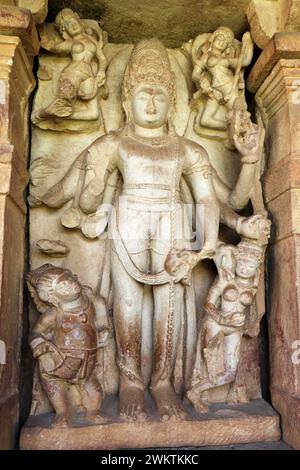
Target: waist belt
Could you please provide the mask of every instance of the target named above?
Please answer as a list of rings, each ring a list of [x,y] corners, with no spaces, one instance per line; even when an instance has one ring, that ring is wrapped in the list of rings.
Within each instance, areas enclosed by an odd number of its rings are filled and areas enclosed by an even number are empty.
[[[159,184],[146,183],[142,183],[140,184],[125,184],[123,185],[123,189],[127,190],[128,189],[149,189],[166,190],[171,191],[171,187],[169,185]]]
[[[127,184],[123,186],[121,196],[126,196],[128,202],[147,204],[149,204],[153,202],[159,204],[168,204],[181,202],[179,189],[175,189],[175,197],[172,198],[172,191],[170,185],[156,184],[148,184]],[[151,190],[162,191],[168,192],[170,194],[156,196],[155,194],[147,196],[141,195],[137,193],[131,193],[130,190],[141,190],[139,189],[147,190],[147,189]]]
[[[116,211],[113,211],[111,218],[110,229],[110,238],[121,262],[127,273],[135,280],[144,284],[151,285],[159,285],[168,283],[172,281],[172,280],[168,273],[164,270],[158,273],[154,274],[145,273],[139,270],[130,257],[125,246],[118,229],[118,206],[116,206]]]

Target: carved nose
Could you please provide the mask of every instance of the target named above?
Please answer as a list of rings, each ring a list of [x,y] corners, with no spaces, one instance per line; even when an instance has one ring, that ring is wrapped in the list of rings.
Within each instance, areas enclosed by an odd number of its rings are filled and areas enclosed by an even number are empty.
[[[154,114],[156,113],[156,109],[153,99],[149,99],[147,105],[146,112],[149,114]]]

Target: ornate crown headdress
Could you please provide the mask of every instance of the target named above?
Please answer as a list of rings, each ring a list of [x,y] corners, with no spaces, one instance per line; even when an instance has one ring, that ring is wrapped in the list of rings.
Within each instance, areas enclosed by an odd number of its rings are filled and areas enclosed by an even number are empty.
[[[131,54],[125,73],[123,84],[123,100],[127,100],[135,87],[142,83],[155,84],[159,84],[165,88],[170,98],[171,103],[175,105],[176,100],[175,81],[175,76],[171,69],[170,61],[165,46],[157,39],[153,38],[140,41],[134,48]]]
[[[265,247],[258,244],[254,242],[251,242],[246,240],[242,240],[237,246],[237,258],[246,257],[254,257],[260,264],[264,261]]]

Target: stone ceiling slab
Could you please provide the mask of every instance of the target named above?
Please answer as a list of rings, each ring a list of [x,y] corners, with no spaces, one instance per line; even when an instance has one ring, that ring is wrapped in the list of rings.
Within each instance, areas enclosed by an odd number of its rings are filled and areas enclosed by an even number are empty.
[[[196,36],[200,33],[215,30],[220,24],[231,28],[238,37],[247,29],[248,25],[246,15],[246,10],[250,0],[124,0],[68,0],[50,0],[48,20],[52,21],[59,10],[64,7],[70,7],[79,13],[81,17],[99,19],[103,28],[108,32],[110,42],[121,43],[135,43],[142,38],[154,36],[158,37],[169,47],[178,47],[184,42]],[[261,2],[274,3],[274,0],[261,0]]]

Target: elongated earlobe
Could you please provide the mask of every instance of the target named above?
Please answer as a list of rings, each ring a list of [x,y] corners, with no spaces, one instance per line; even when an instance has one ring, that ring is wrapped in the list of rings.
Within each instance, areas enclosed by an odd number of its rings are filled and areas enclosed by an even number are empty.
[[[130,104],[127,99],[125,102],[124,100],[122,104],[125,114],[125,126],[124,133],[125,131],[125,136],[128,136],[129,130],[129,126],[131,122],[131,117]]]
[[[175,116],[175,110],[174,106],[171,106],[167,117],[167,132],[172,136],[176,136],[176,131],[174,122]]]

